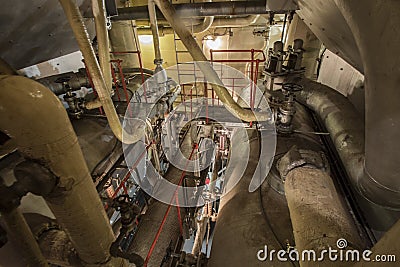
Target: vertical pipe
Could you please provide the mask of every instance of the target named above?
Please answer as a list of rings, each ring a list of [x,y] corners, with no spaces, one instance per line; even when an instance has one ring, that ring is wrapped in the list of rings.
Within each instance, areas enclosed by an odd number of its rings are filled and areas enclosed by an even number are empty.
[[[109,43],[109,39],[107,30],[106,26],[105,11],[104,4],[103,0],[92,0],[92,8],[93,12],[96,31],[97,40],[98,44],[98,54],[100,66],[102,71],[106,87],[110,95],[114,94],[113,93],[112,88],[112,80],[110,68],[110,58]]]
[[[29,227],[19,208],[16,208],[8,212],[2,212],[2,217],[6,224],[7,232],[12,238],[15,242],[24,258],[28,266],[36,267],[37,266],[44,267],[48,266],[47,262],[42,254],[38,244]]]
[[[101,71],[94,52],[93,48],[90,43],[88,34],[79,9],[73,0],[58,0],[62,6],[73,31],[78,44],[81,51],[97,92],[107,118],[109,125],[117,139],[128,144],[134,143],[141,139],[144,131],[139,130],[132,134],[126,133],[122,128],[120,120],[108,91]],[[139,126],[144,128],[144,124]]]

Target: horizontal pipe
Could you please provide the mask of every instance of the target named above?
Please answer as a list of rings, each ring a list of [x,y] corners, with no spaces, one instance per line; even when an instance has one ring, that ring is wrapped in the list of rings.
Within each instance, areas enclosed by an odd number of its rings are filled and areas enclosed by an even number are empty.
[[[98,96],[108,120],[109,125],[117,139],[127,144],[131,144],[136,142],[142,138],[144,131],[139,129],[132,134],[129,134],[122,128],[120,120],[113,103],[103,77],[101,70],[92,46],[81,14],[74,0],[59,0],[62,6],[73,31],[78,44],[81,51],[97,92]]]
[[[79,90],[83,87],[87,88],[91,87],[89,80],[85,71],[79,71],[77,72],[70,72],[47,77],[36,80],[38,82],[42,84],[51,90],[54,94],[59,95],[65,94],[69,90],[75,91]],[[66,88],[63,83],[59,82],[62,80],[66,80],[69,88]],[[83,70],[85,69],[80,69]]]
[[[102,71],[106,87],[110,95],[114,94],[113,93],[112,86],[112,77],[110,67],[110,57],[109,40],[107,28],[106,29],[105,9],[103,0],[92,0],[92,8],[93,12],[96,31],[96,34],[98,46],[98,54],[100,66]]]
[[[173,6],[176,10],[177,17],[185,18],[216,16],[232,16],[247,15],[268,14],[268,12],[265,1],[234,1],[228,2],[205,2],[197,3],[175,4]],[[112,17],[113,20],[141,20],[148,19],[149,17],[147,6],[137,6],[139,7],[118,8],[118,16]],[[165,19],[161,11],[157,10],[157,17],[161,19]]]
[[[248,17],[240,18],[235,18],[223,19],[219,18],[215,19],[214,17],[208,17],[204,18],[203,22],[199,24],[193,26],[187,25],[188,28],[192,34],[198,34],[203,33],[209,29],[214,27],[219,28],[230,27],[228,28],[242,27],[249,26],[255,24],[260,15],[249,15]],[[165,25],[158,27],[159,35],[162,36],[169,34],[173,34],[175,32],[172,28]],[[137,28],[138,35],[151,35],[152,33],[151,28]]]
[[[360,188],[366,198],[380,206],[390,209],[400,211],[400,144],[399,140],[400,132],[400,115],[398,101],[400,94],[399,86],[400,78],[399,58],[393,55],[400,45],[400,37],[395,26],[400,24],[400,1],[385,1],[365,0],[361,6],[357,0],[334,0],[335,3],[343,15],[352,32],[362,59],[365,78],[365,158],[364,168],[365,176],[360,182]]]
[[[212,27],[220,28],[229,27],[229,28],[242,27],[253,25],[255,24],[260,16],[261,15],[250,15],[245,17],[227,18],[221,18],[215,19],[212,25]]]

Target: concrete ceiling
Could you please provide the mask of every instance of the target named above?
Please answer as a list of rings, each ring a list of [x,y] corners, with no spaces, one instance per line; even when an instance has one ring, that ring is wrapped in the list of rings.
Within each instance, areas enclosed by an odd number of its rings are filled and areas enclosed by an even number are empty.
[[[7,61],[10,65],[16,69],[20,69],[29,66],[54,58],[79,50],[71,29],[66,19],[61,6],[57,0],[33,0],[29,1],[23,0],[17,0],[13,1],[5,0],[0,0],[0,57]],[[90,0],[77,0],[83,15],[86,16],[90,10]],[[92,19],[86,19],[86,23],[89,33],[93,38],[94,26]]]

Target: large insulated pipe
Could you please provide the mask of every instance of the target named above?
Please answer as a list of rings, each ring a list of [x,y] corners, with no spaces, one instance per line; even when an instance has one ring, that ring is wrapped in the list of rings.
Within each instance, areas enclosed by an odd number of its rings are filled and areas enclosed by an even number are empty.
[[[198,34],[206,32],[209,28],[214,27],[219,28],[223,28],[230,27],[228,28],[243,27],[249,26],[255,24],[259,17],[259,15],[250,15],[246,17],[236,18],[229,18],[229,19],[209,17],[204,18],[202,23],[191,26],[189,25],[187,26],[192,34]],[[158,28],[161,36],[168,34],[173,34],[174,30],[170,27],[163,26]],[[152,34],[151,29],[142,28],[137,29],[139,35],[148,35]]]
[[[221,200],[216,224],[215,226],[210,258],[208,262],[208,267],[233,266],[260,266],[266,263],[258,260],[256,256],[258,250],[266,245],[273,245],[267,232],[268,226],[260,208],[260,196],[257,192],[249,193],[248,188],[259,159],[260,150],[259,141],[257,137],[257,131],[247,131],[248,136],[244,133],[235,133],[232,138],[232,153],[238,153],[235,157],[241,158],[249,156],[249,161],[243,175],[239,181]],[[240,174],[242,170],[235,168],[232,173],[232,177],[236,177],[238,171]],[[232,186],[228,178],[226,186],[228,187]]]
[[[398,101],[400,94],[399,86],[400,82],[400,61],[398,57],[393,55],[397,53],[400,45],[400,36],[397,31],[397,27],[400,23],[400,2],[395,0],[383,1],[365,0],[361,6],[358,1],[352,0],[347,1],[334,0],[346,20],[355,38],[362,59],[365,78],[365,116],[366,120],[365,143],[365,176],[360,182],[360,187],[364,194],[370,201],[390,209],[400,210],[400,143],[398,139],[400,135],[400,115]]]
[[[92,46],[81,14],[74,0],[59,0],[64,10],[66,16],[70,24],[81,51],[97,92],[108,121],[109,125],[117,139],[127,144],[135,143],[142,138],[143,131],[139,130],[132,134],[126,133],[122,128],[121,123],[117,114],[111,98],[107,89],[102,73]]]
[[[177,34],[191,55],[194,61],[196,61],[200,69],[203,73],[207,80],[212,86],[218,97],[228,110],[243,121],[258,121],[256,120],[265,121],[271,118],[268,114],[259,114],[255,115],[251,110],[246,110],[236,103],[228,91],[224,86],[217,74],[192,35],[182,22],[171,3],[167,0],[155,0],[155,2],[165,17]]]
[[[41,251],[38,244],[29,227],[26,221],[19,208],[15,208],[11,210],[6,212],[2,212],[1,216],[5,222],[7,229],[7,233],[10,234],[15,243],[18,247],[23,257],[26,262],[27,266],[36,266],[47,267],[48,264]]]
[[[87,264],[97,265],[106,264],[116,266],[116,260],[110,258],[109,247],[115,239],[106,214],[94,185],[78,142],[77,137],[73,129],[65,109],[57,97],[48,89],[39,83],[27,78],[19,76],[0,76],[0,97],[1,101],[0,116],[0,130],[16,141],[20,153],[26,158],[40,162],[59,178],[57,188],[45,199],[57,220],[68,236],[82,260]]]
[[[290,214],[297,251],[312,250],[319,253],[328,247],[337,248],[337,243],[339,239],[345,239],[349,245],[345,249],[360,249],[364,247],[354,222],[343,202],[342,197],[338,194],[331,178],[326,171],[320,170],[315,168],[299,167],[288,172],[284,184],[285,192]],[[301,261],[299,266],[315,266],[315,262],[309,261]],[[324,265],[329,264],[329,259],[326,257]]]
[[[112,80],[110,62],[110,58],[109,41],[108,32],[106,26],[105,11],[104,4],[103,0],[92,0],[92,9],[94,17],[98,47],[98,54],[100,66],[102,71],[106,87],[110,95],[113,93],[112,86]]]

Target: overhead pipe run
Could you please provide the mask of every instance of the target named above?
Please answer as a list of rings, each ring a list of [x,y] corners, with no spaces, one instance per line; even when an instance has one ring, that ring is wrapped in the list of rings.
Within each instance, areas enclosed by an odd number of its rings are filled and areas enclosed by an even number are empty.
[[[197,3],[175,4],[173,6],[176,11],[177,16],[181,18],[189,18],[215,16],[231,16],[267,14],[271,11],[279,11],[277,10],[267,10],[266,1],[227,1],[225,2],[203,2]],[[118,8],[118,16],[112,17],[112,20],[142,20],[150,18],[146,6],[137,6],[139,7]],[[162,11],[157,13],[157,17],[161,19],[167,19]],[[294,8],[290,3],[286,8]]]
[[[110,245],[115,239],[106,214],[92,180],[76,136],[65,109],[57,97],[48,89],[39,83],[27,78],[19,76],[0,76],[0,97],[1,101],[0,118],[0,130],[16,141],[20,153],[26,158],[39,162],[53,173],[59,179],[56,187],[51,194],[45,197],[46,201],[61,227],[67,234],[82,260],[87,264],[95,266],[103,265],[116,266],[120,260],[111,258],[109,252]]]
[[[1,58],[0,59],[0,75],[17,75],[17,74],[16,70],[11,67],[6,61]]]
[[[131,144],[140,140],[143,136],[144,130],[138,129],[133,134],[129,134],[122,128],[121,123],[110,96],[92,46],[81,14],[74,0],[59,0],[59,1],[63,8],[66,16],[70,24],[81,51],[97,92],[100,101],[108,120],[109,125],[117,139],[127,144]],[[140,127],[144,128],[145,124],[141,124]]]
[[[218,97],[228,110],[243,121],[251,122],[252,121],[266,121],[272,118],[269,114],[264,114],[254,113],[250,110],[246,110],[234,101],[228,90],[224,87],[222,82],[204,54],[201,48],[200,48],[190,32],[182,22],[171,3],[167,0],[155,0],[155,2],[163,14],[166,19],[170,24],[180,38],[183,43],[202,72],[215,91]]]

